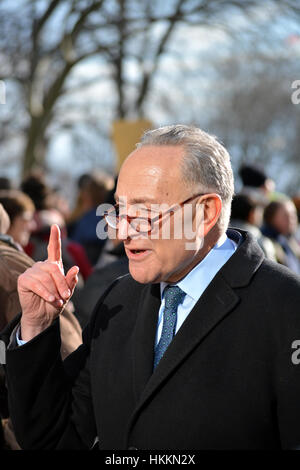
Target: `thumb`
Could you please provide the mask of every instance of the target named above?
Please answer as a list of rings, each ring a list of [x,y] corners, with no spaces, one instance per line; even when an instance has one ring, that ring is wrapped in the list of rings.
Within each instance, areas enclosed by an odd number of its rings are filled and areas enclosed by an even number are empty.
[[[79,270],[78,266],[72,266],[74,267],[70,268],[66,275],[66,281],[68,285],[71,292],[72,294],[74,290],[78,281],[78,276]]]

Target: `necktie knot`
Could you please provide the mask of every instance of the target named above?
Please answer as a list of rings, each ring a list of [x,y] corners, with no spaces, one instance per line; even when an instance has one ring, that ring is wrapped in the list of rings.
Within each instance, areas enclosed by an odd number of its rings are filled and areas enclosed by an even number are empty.
[[[176,312],[179,305],[183,300],[186,294],[185,293],[179,286],[166,286],[164,292],[165,304],[165,308],[176,309]]]
[[[186,294],[182,290],[179,286],[167,286],[164,291],[164,300],[165,300],[163,324],[161,337],[155,349],[154,362],[154,368],[155,368],[167,349],[172,340],[174,336],[176,327],[177,319],[177,310],[179,305],[183,300]]]

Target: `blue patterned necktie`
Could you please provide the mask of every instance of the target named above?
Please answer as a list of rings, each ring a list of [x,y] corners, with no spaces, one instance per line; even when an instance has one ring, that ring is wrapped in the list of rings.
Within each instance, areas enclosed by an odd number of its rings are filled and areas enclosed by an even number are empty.
[[[156,347],[154,353],[154,370],[171,342],[174,336],[176,327],[177,317],[177,310],[178,306],[183,300],[186,294],[177,286],[166,286],[164,293],[165,300],[165,304],[163,317],[163,324],[161,336],[159,341]]]

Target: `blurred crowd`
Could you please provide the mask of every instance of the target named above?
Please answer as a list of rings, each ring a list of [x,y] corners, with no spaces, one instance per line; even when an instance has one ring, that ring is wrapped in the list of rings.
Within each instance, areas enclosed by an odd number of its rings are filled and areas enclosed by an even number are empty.
[[[115,278],[128,272],[128,263],[122,243],[99,236],[96,229],[101,217],[95,212],[99,205],[105,203],[113,204],[116,181],[113,177],[97,170],[83,175],[78,179],[76,200],[73,205],[63,196],[59,188],[50,186],[42,172],[31,172],[17,187],[7,177],[0,177],[0,273],[1,277],[0,294],[1,309],[0,326],[1,331],[20,311],[20,307],[17,292],[17,277],[34,262],[46,259],[51,224],[59,224],[62,236],[62,256],[65,272],[75,264],[80,268],[79,282],[73,296],[61,319],[62,356],[65,357],[81,343],[81,332],[88,321],[96,303],[108,286]],[[300,276],[300,230],[299,226],[300,198],[296,196],[292,198],[276,191],[276,185],[260,167],[252,165],[244,165],[240,169],[241,190],[236,193],[232,202],[231,226],[251,232],[268,258],[286,266]],[[0,377],[0,409],[2,421],[2,447],[9,449],[18,449],[8,415],[4,377]]]
[[[264,252],[266,257],[274,261],[284,265],[300,276],[300,227],[299,223],[300,207],[300,197],[296,195],[292,198],[282,193],[277,192],[275,182],[268,177],[264,170],[258,167],[246,165],[241,167],[239,173],[242,183],[242,187],[239,193],[235,194],[232,203],[230,226],[251,232],[258,242]]]

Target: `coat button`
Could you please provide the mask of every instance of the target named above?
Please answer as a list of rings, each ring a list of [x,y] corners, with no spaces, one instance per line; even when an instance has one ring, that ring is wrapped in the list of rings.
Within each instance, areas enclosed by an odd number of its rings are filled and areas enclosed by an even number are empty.
[[[133,446],[131,446],[127,448],[129,449],[127,450],[139,450],[135,447]]]

